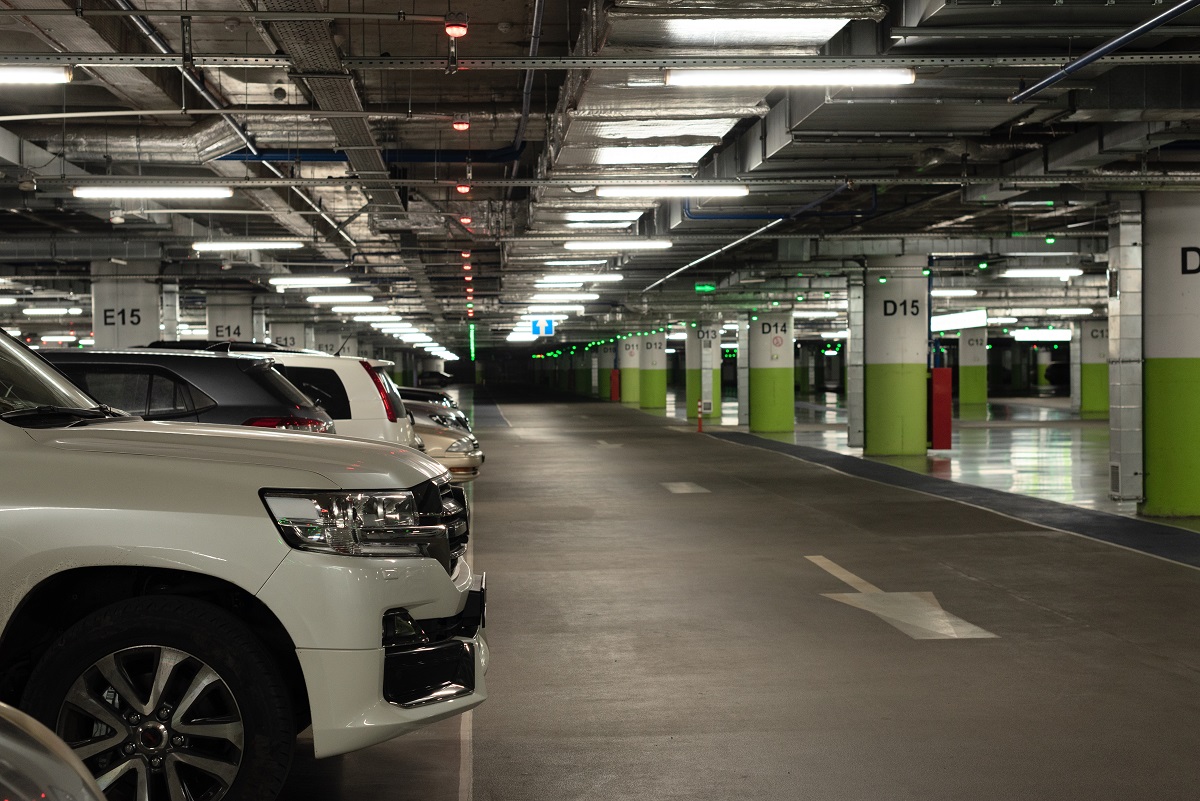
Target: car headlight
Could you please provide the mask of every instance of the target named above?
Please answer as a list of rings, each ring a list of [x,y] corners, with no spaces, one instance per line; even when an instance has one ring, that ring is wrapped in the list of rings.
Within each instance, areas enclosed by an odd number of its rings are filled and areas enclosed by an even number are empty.
[[[469,453],[475,449],[475,444],[470,438],[463,438],[456,441],[446,448],[447,452],[460,453]]]
[[[268,490],[261,495],[277,527],[289,544],[298,549],[353,556],[422,556],[436,559],[448,568],[450,557],[448,532],[445,525],[421,525],[416,498],[412,492],[404,490],[365,493],[359,492],[282,491]]]

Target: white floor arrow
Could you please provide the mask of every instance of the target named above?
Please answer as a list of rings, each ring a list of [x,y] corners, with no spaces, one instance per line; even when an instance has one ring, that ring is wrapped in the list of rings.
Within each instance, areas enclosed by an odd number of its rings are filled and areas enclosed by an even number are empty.
[[[810,561],[858,591],[853,593],[823,593],[824,597],[870,612],[914,639],[944,639],[993,638],[997,636],[944,610],[932,592],[885,592],[822,556],[808,556]]]

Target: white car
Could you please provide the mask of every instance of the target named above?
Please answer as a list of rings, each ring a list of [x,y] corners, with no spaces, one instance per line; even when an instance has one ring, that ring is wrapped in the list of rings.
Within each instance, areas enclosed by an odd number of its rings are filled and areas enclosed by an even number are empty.
[[[375,744],[472,708],[484,701],[488,651],[483,630],[484,586],[464,558],[470,519],[463,490],[450,485],[446,469],[419,453],[389,444],[247,427],[142,421],[98,406],[34,353],[0,332],[0,691],[65,739],[111,798],[174,799],[274,798],[285,781],[297,733],[310,724],[316,757],[328,757]]]
[[[276,369],[298,388],[319,403],[333,419],[340,436],[384,441],[421,449],[419,440],[388,372],[394,363],[389,361],[280,351],[271,351],[269,355],[275,363]]]

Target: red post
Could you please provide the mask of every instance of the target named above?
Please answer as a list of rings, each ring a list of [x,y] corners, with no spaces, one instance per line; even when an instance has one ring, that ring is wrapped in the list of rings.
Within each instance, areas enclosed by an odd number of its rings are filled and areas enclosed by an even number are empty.
[[[934,450],[944,450],[952,448],[952,370],[948,368],[933,368],[930,372],[929,415],[929,438],[930,448]]]
[[[620,400],[620,382],[619,369],[613,368],[610,374],[610,401],[619,402]]]
[[[697,404],[697,412],[698,432],[703,433],[703,403],[702,399],[698,399]]]

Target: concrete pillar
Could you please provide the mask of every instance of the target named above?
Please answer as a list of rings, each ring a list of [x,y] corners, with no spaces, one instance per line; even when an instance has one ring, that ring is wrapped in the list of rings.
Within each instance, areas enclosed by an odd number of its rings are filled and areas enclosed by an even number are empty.
[[[246,293],[211,293],[207,299],[207,326],[210,339],[217,340],[252,341],[255,333],[255,322],[253,310],[253,295]]]
[[[929,331],[928,312],[928,280],[905,262],[896,266],[873,262],[865,286],[864,340],[864,455],[923,455],[927,448],[927,360]]]
[[[641,342],[642,337],[636,334],[632,334],[618,341],[619,351],[619,361],[621,392],[620,400],[624,403],[640,403],[640,364]]]
[[[865,394],[865,275],[854,275],[849,278],[847,285],[847,317],[849,334],[842,352],[846,368],[844,389],[847,409],[847,443],[849,447],[860,448],[865,446],[866,409]],[[817,363],[821,368],[819,379],[822,385],[819,392],[824,392],[824,368],[827,358],[821,353]]]
[[[179,320],[180,316],[179,297],[179,289],[178,284],[166,283],[161,286],[161,319],[159,339],[166,341],[179,341]]]
[[[794,352],[793,319],[790,312],[751,316],[749,332],[750,367],[749,372],[750,416],[749,426],[752,432],[792,432],[795,427]]]
[[[1200,516],[1200,428],[1196,425],[1195,399],[1200,391],[1200,231],[1196,231],[1200,213],[1200,193],[1151,192],[1145,193],[1144,302],[1144,500],[1138,509],[1144,514],[1158,516]],[[1121,274],[1119,288],[1124,303],[1126,291],[1132,291]],[[1122,321],[1122,335],[1126,335],[1130,321]],[[1119,391],[1129,391],[1123,384]]]
[[[709,323],[701,322],[687,329],[687,338],[685,342],[685,406],[688,419],[696,419],[699,401],[707,401],[705,419],[719,419],[721,415],[720,369],[721,357],[721,330],[719,322]]]
[[[1048,387],[1050,383],[1046,372],[1052,361],[1052,351],[1047,347],[1034,345],[1034,353],[1036,362],[1035,373],[1035,383],[1037,387]]]
[[[736,387],[738,402],[738,425],[750,425],[750,358],[749,333],[750,313],[737,313],[735,320],[737,327],[737,337],[738,347],[736,353]]]
[[[987,331],[986,327],[961,330],[958,342],[958,396],[960,411],[963,406],[986,406],[988,395],[988,364]]]
[[[1109,349],[1110,496],[1117,500],[1141,500],[1143,496],[1144,462],[1143,435],[1143,296],[1142,195],[1120,193],[1110,197],[1117,207],[1108,218],[1109,241],[1108,254],[1109,299],[1108,303]]]
[[[1073,330],[1071,348],[1071,393],[1072,409],[1084,416],[1093,417],[1107,416],[1109,409],[1108,327],[1107,320],[1101,321],[1088,320],[1076,323]]]
[[[306,348],[311,349],[315,347],[315,339],[312,327],[303,323],[270,323],[270,334],[273,344],[287,348]]]
[[[316,329],[314,336],[315,348],[325,353],[334,354],[340,351],[340,355],[347,356],[358,356],[358,350],[357,337],[349,336],[340,328]]]
[[[795,371],[795,386],[797,396],[807,396],[811,393],[810,374],[810,365],[812,358],[812,346],[798,343],[795,349],[794,367]]]
[[[639,406],[644,409],[662,409],[666,408],[667,378],[666,332],[654,330],[641,338],[641,350],[639,356]]]
[[[573,392],[578,395],[586,397],[591,395],[592,380],[591,371],[591,355],[589,351],[577,350],[572,353],[573,376],[574,376]]]
[[[613,400],[610,391],[613,370],[617,365],[618,343],[607,343],[599,346],[597,373],[597,380],[599,397],[604,400]]]
[[[106,260],[91,263],[93,331],[96,349],[118,349],[148,344],[160,338],[160,291],[156,277],[160,269],[159,261],[141,260],[122,263]]]

